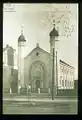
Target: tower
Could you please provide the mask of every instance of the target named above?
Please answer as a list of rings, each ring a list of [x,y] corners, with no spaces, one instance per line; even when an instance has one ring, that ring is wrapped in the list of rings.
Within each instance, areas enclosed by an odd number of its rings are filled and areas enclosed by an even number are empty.
[[[56,60],[55,56],[56,58],[55,52],[56,54],[55,47],[55,43],[57,40],[58,35],[59,36],[58,32],[55,27],[55,23],[54,26],[52,30],[49,35],[50,37],[50,57],[51,55],[50,60],[50,69],[51,73],[52,87],[52,99],[54,99],[54,95],[56,95],[56,89],[57,85],[56,76]]]
[[[55,41],[57,41],[57,37],[59,36],[58,32],[55,27],[55,24],[53,24],[54,26],[52,30],[49,35],[50,37],[50,54],[52,55],[53,48],[55,48]]]
[[[20,89],[23,85],[24,87],[24,52],[25,42],[26,42],[25,38],[23,34],[23,30],[21,30],[21,34],[18,39],[18,93],[20,93]]]

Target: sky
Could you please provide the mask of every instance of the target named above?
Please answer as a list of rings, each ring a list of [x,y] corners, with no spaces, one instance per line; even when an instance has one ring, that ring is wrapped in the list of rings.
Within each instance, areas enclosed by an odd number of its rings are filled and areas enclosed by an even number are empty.
[[[36,43],[39,42],[40,47],[49,52],[50,50],[49,38],[49,34],[53,27],[53,21],[55,18],[56,29],[58,29],[59,33],[59,38],[58,36],[59,42],[56,43],[56,48],[59,49],[61,57],[61,59],[65,61],[74,67],[75,67],[75,78],[78,79],[78,4],[4,4],[3,9],[3,47],[5,47],[7,43],[8,44],[14,48],[18,53],[18,46],[17,48],[18,42],[18,37],[20,36],[21,32],[21,26],[23,26],[23,33],[25,37],[26,41],[25,52],[25,56],[34,48],[36,47]],[[69,37],[65,36],[64,37],[64,33],[65,33],[66,36],[68,34],[68,32],[64,32],[65,31],[64,26],[70,27],[72,25],[74,25],[74,30]],[[67,24],[65,26],[64,23],[66,20]],[[60,16],[64,15],[64,17],[63,18]]]

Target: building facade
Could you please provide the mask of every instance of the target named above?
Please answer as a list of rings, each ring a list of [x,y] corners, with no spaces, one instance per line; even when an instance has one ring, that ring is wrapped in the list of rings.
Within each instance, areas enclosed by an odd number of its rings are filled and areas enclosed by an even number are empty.
[[[37,45],[36,48],[35,48],[29,53],[30,54],[26,56],[25,59],[24,66],[25,64],[24,69],[24,75],[25,85],[26,85],[30,84],[33,89],[42,88],[40,89],[44,88],[44,89],[48,88],[51,81],[50,74],[51,76],[50,71],[50,54],[44,50],[39,47],[39,45]]]
[[[59,89],[74,89],[74,71],[75,69],[73,67],[61,60],[60,61],[60,84]]]

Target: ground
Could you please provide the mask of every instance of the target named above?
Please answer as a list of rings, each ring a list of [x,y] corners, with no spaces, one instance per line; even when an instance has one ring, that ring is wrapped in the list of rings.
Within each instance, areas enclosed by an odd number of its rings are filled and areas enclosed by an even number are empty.
[[[57,98],[53,100],[49,99],[33,99],[30,101],[29,101],[25,98],[19,98],[21,99],[15,98],[17,99],[8,100],[10,99],[4,99],[3,106],[3,114],[77,114],[77,108],[78,110],[77,101],[75,99],[71,99],[70,97],[70,99],[62,98],[64,99],[60,98]]]

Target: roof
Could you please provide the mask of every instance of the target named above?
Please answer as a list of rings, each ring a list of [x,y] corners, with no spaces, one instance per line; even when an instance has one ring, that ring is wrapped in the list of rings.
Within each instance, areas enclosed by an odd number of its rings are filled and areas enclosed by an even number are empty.
[[[37,48],[34,48],[26,57],[25,55],[25,60],[29,55],[30,57],[31,53],[37,49],[41,50],[46,53],[50,55],[50,53],[44,50],[38,46],[35,47]]]
[[[18,42],[26,41],[24,36],[25,35],[21,34],[18,39]]]
[[[68,66],[74,68],[73,66],[72,66],[60,59],[60,62],[67,65]]]
[[[5,48],[3,48],[3,53],[6,49],[7,51],[9,48],[13,50],[13,51],[17,51],[10,46],[8,45],[7,44]]]
[[[52,31],[51,31],[49,35],[52,37],[53,36],[54,37],[59,36],[58,32],[55,28],[55,26]]]

